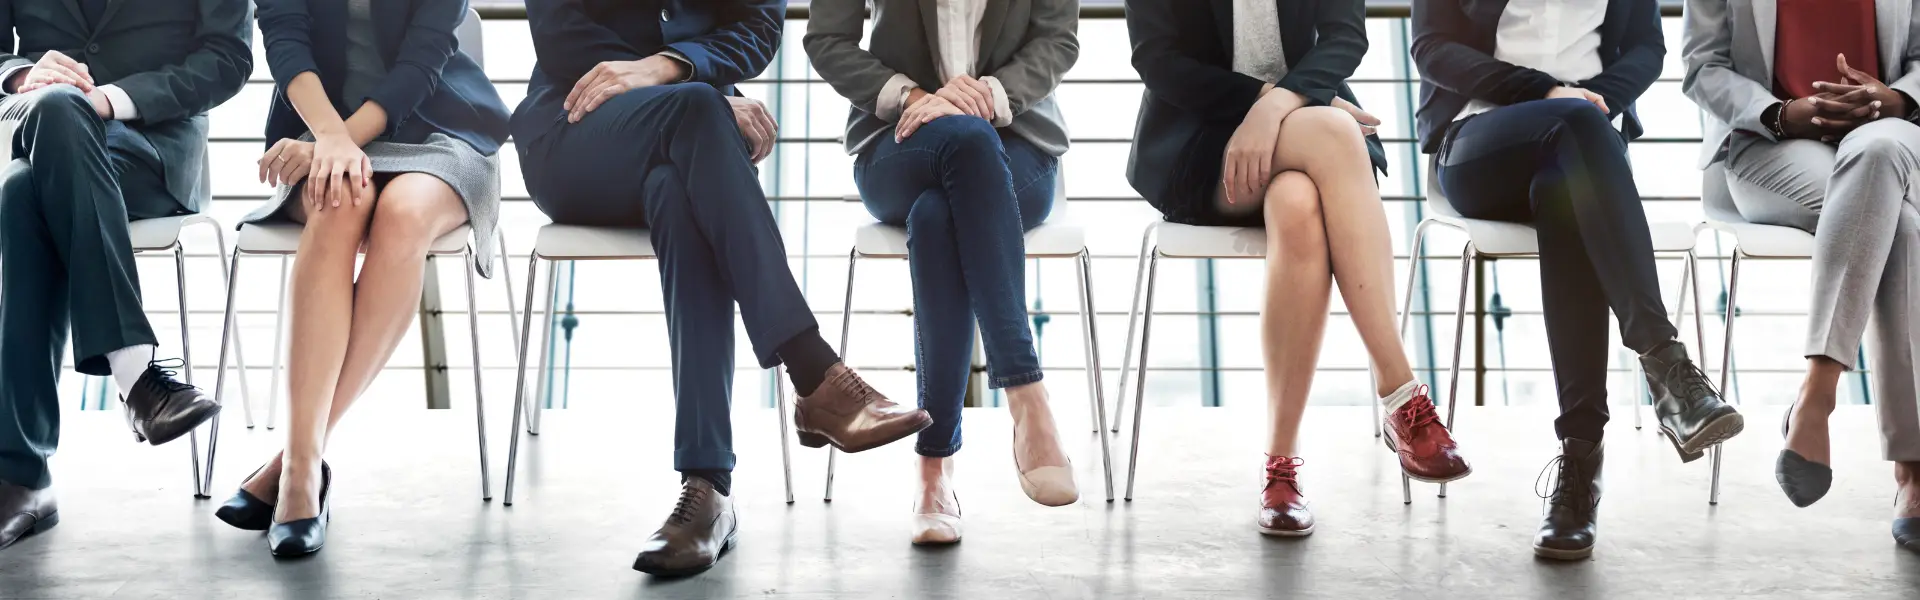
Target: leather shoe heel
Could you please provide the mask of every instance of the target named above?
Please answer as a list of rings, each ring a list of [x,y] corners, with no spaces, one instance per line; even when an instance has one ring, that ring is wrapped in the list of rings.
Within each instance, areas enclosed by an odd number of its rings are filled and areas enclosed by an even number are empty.
[[[830,442],[825,436],[817,434],[801,432],[797,434],[798,442],[803,446],[813,448],[819,448],[827,446]]]
[[[322,487],[319,499],[319,511],[316,517],[296,520],[286,523],[272,523],[267,532],[267,540],[270,553],[277,558],[287,558],[311,555],[323,548],[330,519],[330,468],[322,462]]]

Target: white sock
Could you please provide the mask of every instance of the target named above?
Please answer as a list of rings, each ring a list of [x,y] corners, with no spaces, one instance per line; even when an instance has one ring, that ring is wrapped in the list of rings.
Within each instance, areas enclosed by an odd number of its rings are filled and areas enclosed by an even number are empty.
[[[1388,414],[1399,409],[1413,399],[1415,393],[1420,386],[1418,379],[1409,381],[1387,396],[1380,399]]]
[[[156,345],[136,345],[109,352],[107,356],[113,378],[118,386],[123,397],[128,395],[155,357]]]

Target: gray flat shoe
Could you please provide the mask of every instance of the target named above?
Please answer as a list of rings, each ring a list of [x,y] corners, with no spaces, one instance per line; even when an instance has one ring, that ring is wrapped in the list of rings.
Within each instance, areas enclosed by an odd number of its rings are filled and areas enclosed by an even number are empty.
[[[1892,527],[1892,534],[1898,546],[1903,549],[1920,554],[1920,518],[1902,518],[1893,520]]]
[[[1804,508],[1820,500],[1831,488],[1833,471],[1830,466],[1811,461],[1794,451],[1783,448],[1776,462],[1776,480],[1784,493],[1795,506]],[[1797,404],[1797,400],[1786,412],[1782,425],[1783,440],[1789,432],[1791,415]]]

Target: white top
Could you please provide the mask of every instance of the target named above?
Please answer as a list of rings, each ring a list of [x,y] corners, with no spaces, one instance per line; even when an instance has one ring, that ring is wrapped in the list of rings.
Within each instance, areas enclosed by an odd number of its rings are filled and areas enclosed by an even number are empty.
[[[1232,67],[1234,71],[1270,83],[1277,83],[1287,72],[1276,0],[1233,0],[1233,50]]]
[[[940,78],[943,83],[961,75],[972,77],[977,76],[977,64],[982,36],[980,29],[987,3],[995,0],[936,0],[936,16],[938,41],[934,49]],[[876,115],[887,121],[897,121],[912,90],[918,86],[906,74],[896,73],[882,89],[876,100]],[[1013,119],[1007,94],[997,78],[987,76],[977,78],[992,89],[994,106],[993,127],[1003,127],[1010,125]]]
[[[1542,71],[1563,82],[1577,82],[1599,75],[1604,69],[1599,53],[1601,38],[1599,31],[1605,20],[1608,0],[1510,0],[1500,18],[1497,30],[1494,58],[1509,63]],[[1454,120],[1492,110],[1498,105],[1473,99]]]

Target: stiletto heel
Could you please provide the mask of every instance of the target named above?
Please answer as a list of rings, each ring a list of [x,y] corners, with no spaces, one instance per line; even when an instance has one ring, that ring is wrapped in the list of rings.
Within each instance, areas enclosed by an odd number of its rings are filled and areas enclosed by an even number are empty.
[[[274,557],[281,558],[305,556],[321,550],[324,545],[330,516],[330,467],[322,461],[322,486],[319,496],[319,508],[317,517],[297,520],[285,523],[273,523],[268,530],[267,539],[270,552]]]

